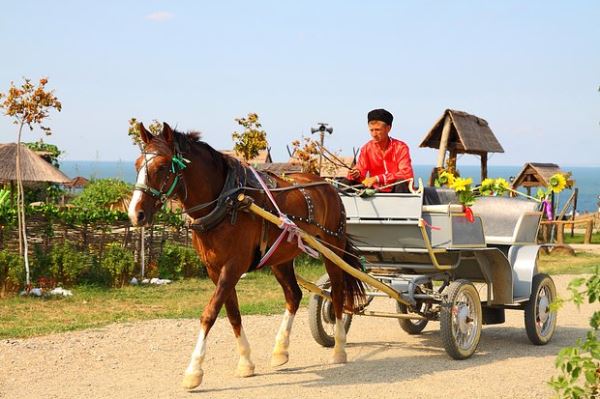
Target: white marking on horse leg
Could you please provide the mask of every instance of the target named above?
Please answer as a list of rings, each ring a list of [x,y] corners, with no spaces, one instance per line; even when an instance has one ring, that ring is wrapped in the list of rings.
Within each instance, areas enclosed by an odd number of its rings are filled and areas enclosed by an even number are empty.
[[[237,375],[241,377],[248,377],[254,375],[255,366],[250,357],[251,351],[250,346],[244,331],[243,328],[240,328],[240,334],[237,338],[237,344],[240,357],[237,367]]]
[[[141,199],[142,195],[142,191],[138,189],[135,189],[132,195],[128,210],[128,215],[132,223],[132,224],[136,225],[138,221],[137,216],[136,208]],[[136,181],[136,185],[146,185],[147,168],[150,164],[155,156],[154,154],[145,154],[145,161],[142,165],[138,173]]]
[[[275,344],[270,362],[272,367],[280,366],[288,362],[289,358],[289,354],[288,350],[289,346],[289,338],[295,315],[286,310],[283,317],[281,324],[275,339]]]
[[[335,343],[333,351],[333,356],[330,362],[334,364],[341,363],[347,363],[347,355],[345,350],[346,340],[346,333],[342,319],[336,319],[335,336]]]
[[[204,330],[201,330],[194,350],[192,354],[190,362],[185,372],[184,379],[182,383],[183,387],[187,389],[192,389],[198,386],[202,381],[203,374],[202,365],[205,356],[206,344],[205,340],[206,336]]]

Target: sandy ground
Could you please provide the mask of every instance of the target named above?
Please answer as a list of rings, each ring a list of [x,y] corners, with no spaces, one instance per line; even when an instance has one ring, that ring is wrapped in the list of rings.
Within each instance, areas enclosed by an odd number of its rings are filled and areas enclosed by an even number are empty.
[[[505,325],[484,327],[478,351],[472,358],[462,361],[451,360],[442,348],[437,323],[430,323],[421,336],[410,336],[402,331],[395,320],[360,317],[355,318],[348,337],[349,363],[344,365],[327,365],[331,351],[316,344],[309,333],[306,310],[299,312],[293,329],[289,363],[278,369],[269,368],[269,357],[280,320],[280,316],[250,316],[243,319],[252,348],[257,374],[249,378],[237,378],[234,374],[237,358],[233,335],[226,319],[219,319],[209,336],[203,385],[190,393],[179,387],[182,376],[197,337],[199,323],[195,320],[162,320],[112,325],[105,328],[53,335],[23,340],[0,340],[0,398],[304,398],[327,397],[362,398],[549,398],[553,393],[546,383],[556,373],[553,364],[556,354],[560,348],[571,344],[585,333],[592,306],[583,306],[580,311],[570,304],[559,312],[559,327],[552,342],[546,346],[534,346],[529,343],[523,325],[523,312],[509,310]],[[561,294],[572,276],[558,276],[555,280]],[[394,309],[390,300],[381,300],[378,307]]]

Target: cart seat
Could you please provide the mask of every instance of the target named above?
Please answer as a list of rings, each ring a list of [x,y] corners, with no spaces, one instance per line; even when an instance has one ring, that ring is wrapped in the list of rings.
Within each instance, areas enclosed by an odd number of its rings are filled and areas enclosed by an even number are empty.
[[[535,243],[537,238],[537,234],[542,214],[539,210],[540,206],[539,202],[517,198],[489,196],[479,198],[472,207],[473,213],[482,219],[486,244],[499,245],[509,245],[531,243]]]
[[[423,198],[423,205],[444,205],[452,203],[458,203],[456,194],[454,190],[445,188],[424,187]]]

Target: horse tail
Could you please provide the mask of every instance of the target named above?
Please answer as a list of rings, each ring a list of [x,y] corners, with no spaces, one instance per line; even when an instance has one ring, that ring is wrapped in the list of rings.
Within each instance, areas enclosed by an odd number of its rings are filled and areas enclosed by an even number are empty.
[[[360,280],[346,272],[343,273],[344,279],[344,284],[345,308],[349,310],[354,310],[359,309],[365,305],[366,301],[366,297],[364,285]],[[363,266],[358,256],[358,250],[349,237],[347,237],[344,255],[342,257],[344,261],[354,268],[359,270],[363,270]]]

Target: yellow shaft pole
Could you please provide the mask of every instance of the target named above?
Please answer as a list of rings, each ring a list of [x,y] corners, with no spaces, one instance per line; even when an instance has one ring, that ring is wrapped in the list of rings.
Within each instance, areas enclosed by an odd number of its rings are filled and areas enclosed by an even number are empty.
[[[412,305],[403,298],[401,294],[392,288],[367,274],[359,270],[352,267],[331,250],[322,244],[313,237],[302,230],[298,229],[301,238],[309,245],[346,272],[361,281],[385,293],[402,304]],[[248,209],[255,214],[278,226],[281,224],[280,219],[276,216],[265,210],[251,202]],[[237,199],[242,202],[245,197],[242,193]]]

